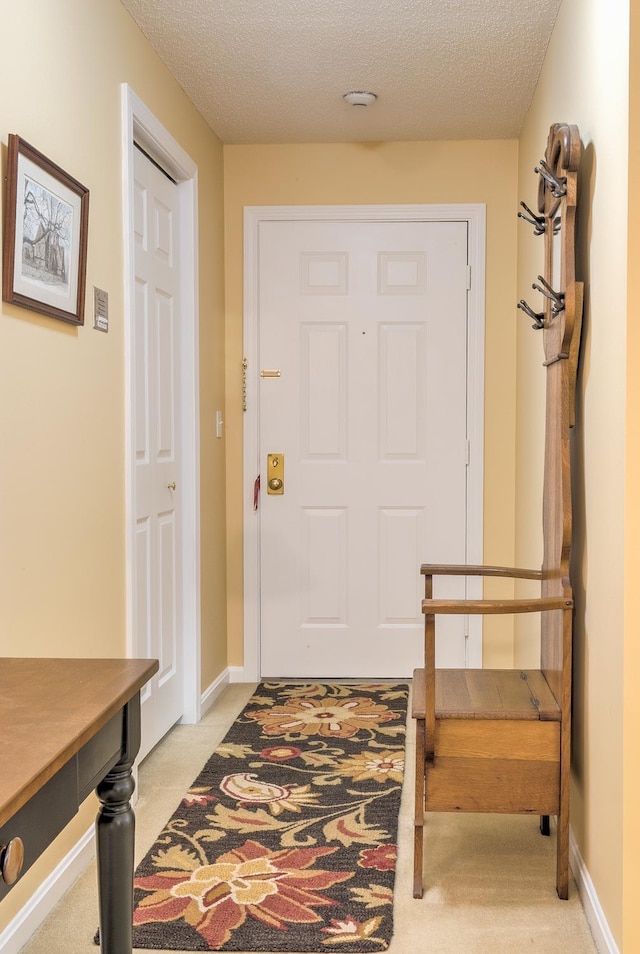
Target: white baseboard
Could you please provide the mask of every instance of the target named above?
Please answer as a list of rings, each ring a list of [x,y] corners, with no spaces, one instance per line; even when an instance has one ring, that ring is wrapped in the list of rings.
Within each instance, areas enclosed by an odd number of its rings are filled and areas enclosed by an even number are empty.
[[[589,873],[582,857],[572,830],[570,830],[570,844],[569,848],[570,864],[578,889],[584,910],[599,954],[620,954],[619,949],[611,932]]]
[[[95,828],[93,824],[42,883],[37,890],[0,935],[0,953],[5,954],[18,954],[48,915],[89,865],[95,856]],[[98,914],[96,906],[96,918]]]
[[[201,716],[205,715],[226,686],[232,683],[241,683],[245,681],[243,667],[227,667],[210,685],[202,694],[201,699]]]
[[[201,696],[201,717],[207,713],[214,703],[225,687],[231,681],[229,675],[229,669],[227,668],[204,690]]]
[[[248,680],[245,675],[244,667],[238,666],[236,667],[228,667],[229,677],[229,681],[232,683],[239,683],[250,682],[253,680]]]

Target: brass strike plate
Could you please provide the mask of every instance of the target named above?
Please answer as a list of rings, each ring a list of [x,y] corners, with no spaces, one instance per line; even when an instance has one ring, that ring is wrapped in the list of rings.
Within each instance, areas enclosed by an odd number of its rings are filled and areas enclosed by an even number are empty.
[[[267,493],[270,495],[282,495],[284,492],[284,454],[269,454],[267,461]]]

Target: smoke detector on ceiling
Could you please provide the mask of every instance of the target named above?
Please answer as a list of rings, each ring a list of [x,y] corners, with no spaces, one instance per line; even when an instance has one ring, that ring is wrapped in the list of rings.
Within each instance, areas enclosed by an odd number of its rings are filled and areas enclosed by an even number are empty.
[[[366,91],[351,91],[343,94],[343,99],[351,105],[365,107],[375,102],[377,98],[376,94]]]

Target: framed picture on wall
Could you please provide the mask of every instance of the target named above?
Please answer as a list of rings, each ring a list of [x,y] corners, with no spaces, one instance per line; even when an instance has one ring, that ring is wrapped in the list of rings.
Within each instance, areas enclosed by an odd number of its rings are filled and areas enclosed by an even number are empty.
[[[19,136],[10,133],[8,144],[7,184],[3,257],[3,300],[77,325],[84,325],[89,190]]]

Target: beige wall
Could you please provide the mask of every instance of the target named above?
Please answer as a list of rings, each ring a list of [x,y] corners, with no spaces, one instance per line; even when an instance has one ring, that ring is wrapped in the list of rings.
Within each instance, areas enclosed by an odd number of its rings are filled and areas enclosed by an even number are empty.
[[[242,317],[242,206],[277,205],[432,203],[487,203],[487,215],[485,463],[485,560],[512,566],[514,539],[514,423],[515,274],[517,145],[512,141],[468,142],[363,143],[330,145],[228,146],[224,148],[225,180],[225,221],[228,462],[227,467],[229,555],[228,571],[230,664],[242,664],[242,418],[241,405]],[[495,626],[485,645],[485,664],[510,666],[513,656],[513,627],[505,617]]]
[[[578,276],[587,283],[582,359],[573,460],[576,493],[574,559],[576,606],[572,807],[571,824],[606,917],[619,946],[623,939],[623,923],[630,912],[630,893],[623,909],[623,842],[626,838],[623,811],[623,731],[625,642],[637,636],[638,606],[627,604],[625,621],[625,466],[627,218],[628,3],[603,0],[564,0],[520,141],[520,195],[527,200],[535,199],[534,166],[543,153],[550,123],[560,121],[578,124],[585,149],[580,177]],[[539,368],[541,357],[533,333],[524,322],[518,332],[517,474],[517,563],[539,563],[539,532],[543,379]],[[542,242],[520,233],[518,293],[531,299],[530,283],[542,269]],[[529,632],[516,629],[516,659],[522,666],[532,654]],[[638,879],[624,888],[638,897]],[[637,950],[625,937],[625,951]],[[637,489],[629,491],[637,505]]]
[[[638,690],[638,674],[640,670],[640,588],[637,583],[640,578],[640,482],[640,376],[640,270],[640,169],[637,158],[640,153],[640,8],[635,2],[631,7],[630,51],[629,154],[629,194],[627,304],[627,405],[626,450],[625,527],[625,641],[624,649],[623,824],[623,951],[628,952],[640,949],[640,817],[637,806],[640,787],[640,747],[638,743],[638,727],[640,723],[640,694]]]
[[[81,329],[7,304],[0,313],[0,444],[3,456],[0,531],[0,655],[115,656],[126,654],[125,618],[123,236],[121,186],[120,84],[127,81],[196,162],[199,170],[201,423],[202,545],[202,683],[207,687],[226,665],[224,494],[210,490],[224,485],[224,441],[215,441],[214,412],[223,405],[223,320],[222,147],[155,55],[118,0],[89,3],[84,0],[33,0],[26,4],[2,2],[2,31],[0,35],[0,134],[3,175],[6,169],[7,133],[16,132],[90,188],[86,325]],[[78,819],[0,906],[0,930],[90,823],[95,807],[89,802]],[[93,331],[90,311],[93,284],[109,292],[110,328],[108,335]]]

